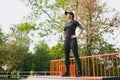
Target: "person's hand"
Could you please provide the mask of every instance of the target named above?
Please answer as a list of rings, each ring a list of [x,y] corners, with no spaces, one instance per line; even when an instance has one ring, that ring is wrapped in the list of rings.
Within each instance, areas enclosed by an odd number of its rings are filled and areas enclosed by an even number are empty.
[[[76,35],[72,35],[71,38],[78,38],[78,36]]]

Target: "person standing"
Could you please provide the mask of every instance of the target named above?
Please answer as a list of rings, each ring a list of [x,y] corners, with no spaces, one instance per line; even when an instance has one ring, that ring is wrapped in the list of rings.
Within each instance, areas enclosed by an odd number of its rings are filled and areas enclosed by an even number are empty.
[[[78,50],[77,38],[80,37],[80,36],[82,33],[84,29],[82,26],[78,21],[74,20],[74,13],[73,12],[69,12],[65,11],[66,18],[68,22],[65,24],[63,33],[64,43],[64,48],[65,58],[66,72],[62,75],[63,77],[70,76],[70,71],[69,73],[70,67],[70,49],[71,49],[74,55],[75,59],[77,63],[78,69],[78,74],[75,76],[78,77],[82,76],[82,75],[81,60],[79,59]],[[80,31],[78,35],[75,34],[75,31],[78,26],[80,29]]]

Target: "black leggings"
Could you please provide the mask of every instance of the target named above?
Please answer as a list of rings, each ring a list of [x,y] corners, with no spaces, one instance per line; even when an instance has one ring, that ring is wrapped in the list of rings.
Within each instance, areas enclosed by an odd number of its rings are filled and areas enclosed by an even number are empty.
[[[79,59],[78,50],[78,46],[76,38],[72,39],[67,39],[64,41],[64,45],[65,57],[66,71],[67,72],[69,73],[70,65],[70,58],[69,60],[70,56],[70,50],[71,48],[74,55],[75,59],[77,63],[78,69],[78,71],[82,74],[81,64],[81,60]]]

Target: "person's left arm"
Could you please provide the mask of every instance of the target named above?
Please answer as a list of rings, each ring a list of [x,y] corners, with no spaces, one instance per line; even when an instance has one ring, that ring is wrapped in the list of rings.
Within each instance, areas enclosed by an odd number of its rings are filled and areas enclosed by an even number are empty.
[[[82,25],[80,23],[76,22],[76,24],[80,29],[79,34],[77,35],[72,35],[72,38],[79,38],[82,33],[84,29]]]

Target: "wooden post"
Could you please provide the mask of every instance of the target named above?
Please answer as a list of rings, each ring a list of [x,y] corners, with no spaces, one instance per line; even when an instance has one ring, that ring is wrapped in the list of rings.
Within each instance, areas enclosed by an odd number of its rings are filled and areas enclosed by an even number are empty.
[[[96,76],[98,76],[98,61],[96,57]]]
[[[107,59],[108,57],[108,71],[110,77],[110,60],[108,55]]]
[[[116,63],[117,73],[119,77],[119,73],[118,62],[118,57],[116,55]]]
[[[100,73],[102,77],[102,64],[100,60]]]
[[[90,76],[90,65],[89,56],[88,59],[88,76]]]
[[[92,56],[92,60],[93,68],[93,76],[95,76],[95,71],[94,60],[94,56]]]
[[[111,76],[115,76],[114,67],[114,54],[112,57],[112,65],[113,69],[112,67],[113,71],[113,75]]]
[[[106,55],[104,58],[104,74],[106,77]]]

